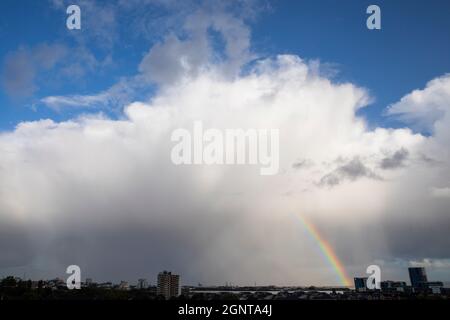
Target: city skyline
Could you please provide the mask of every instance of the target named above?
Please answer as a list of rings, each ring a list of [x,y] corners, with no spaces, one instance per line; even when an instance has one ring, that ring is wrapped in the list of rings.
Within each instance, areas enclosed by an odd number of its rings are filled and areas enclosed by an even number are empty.
[[[98,283],[89,278],[79,284],[77,288],[72,287],[71,278],[67,278],[67,283],[62,279],[58,279],[33,281],[10,277],[0,279],[0,300],[15,300],[18,296],[25,299],[64,300],[78,299],[111,300],[151,300],[155,301],[167,300],[190,301],[216,301],[232,299],[236,301],[255,300],[351,300],[357,301],[366,300],[439,300],[443,301],[450,298],[450,286],[446,286],[440,281],[429,281],[424,267],[410,267],[408,270],[410,285],[403,281],[382,279],[370,276],[362,278],[354,277],[354,287],[325,286],[321,287],[311,286],[286,286],[282,287],[270,285],[236,286],[228,283],[222,286],[184,285],[180,283],[180,275],[174,274],[170,271],[165,270],[158,273],[155,285],[148,285],[147,280],[139,278],[136,285],[121,280],[119,284],[110,282]],[[184,308],[189,309],[189,305],[185,304]]]
[[[128,288],[143,289],[153,287],[160,291],[166,290],[159,287],[161,282],[167,282],[170,287],[170,280],[166,281],[165,277],[176,277],[176,286],[180,288],[185,287],[195,287],[199,288],[206,287],[221,287],[225,288],[254,287],[276,287],[280,288],[284,287],[271,284],[266,283],[260,284],[254,283],[253,285],[249,284],[233,284],[233,282],[226,281],[225,283],[212,285],[207,283],[199,283],[195,284],[191,283],[183,283],[180,276],[172,273],[173,272],[165,270],[160,272],[154,277],[155,281],[148,281],[149,278],[142,277],[137,279],[136,282],[124,279],[113,281],[103,281],[99,282],[88,276],[81,275],[81,284],[85,286],[107,284],[120,288],[124,283]],[[406,287],[409,280],[409,287],[421,287],[421,283],[443,283],[443,288],[450,288],[450,282],[440,281],[437,279],[428,279],[425,267],[414,267],[408,267],[408,282],[403,279],[389,279],[381,278],[380,283],[387,283],[391,282],[404,283]],[[353,275],[351,282],[348,286],[329,285],[317,286],[327,288],[352,288],[357,289],[362,286],[366,288],[367,279],[371,275],[366,273],[364,277],[360,276],[363,274]],[[23,277],[15,275],[9,275],[3,278],[13,277],[25,281],[30,280],[34,282],[43,281],[51,281],[58,280],[65,284],[65,279],[70,275],[66,274],[64,275],[46,279],[30,279],[23,275]],[[317,285],[311,284],[304,284],[302,285],[294,284],[285,287],[314,287]],[[420,280],[416,280],[419,276]]]

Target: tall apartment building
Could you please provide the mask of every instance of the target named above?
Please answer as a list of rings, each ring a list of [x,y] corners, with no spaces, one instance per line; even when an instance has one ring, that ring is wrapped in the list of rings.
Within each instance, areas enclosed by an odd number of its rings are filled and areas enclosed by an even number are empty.
[[[157,295],[161,295],[168,299],[171,297],[174,297],[179,295],[180,287],[180,276],[167,271],[164,271],[158,274],[157,285]]]
[[[408,268],[411,284],[413,288],[418,288],[424,286],[428,282],[426,273],[425,268],[421,267],[411,267],[409,268]]]

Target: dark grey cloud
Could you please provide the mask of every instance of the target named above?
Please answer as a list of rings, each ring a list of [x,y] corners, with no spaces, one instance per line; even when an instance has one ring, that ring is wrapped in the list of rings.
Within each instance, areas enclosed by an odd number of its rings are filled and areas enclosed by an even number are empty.
[[[424,206],[416,205],[421,209],[409,208],[409,212],[394,215],[393,213],[391,217],[385,217],[383,222],[384,224],[385,235],[390,251],[391,256],[400,258],[409,259],[420,257],[426,257],[440,259],[448,259],[450,256],[450,238],[448,235],[450,232],[449,208],[448,204],[438,206],[434,203],[432,212],[428,212],[424,215],[422,210],[427,210]]]
[[[312,166],[313,164],[313,162],[311,160],[307,159],[300,159],[298,160],[292,164],[292,168],[297,169],[308,168]]]
[[[435,159],[425,154],[421,153],[419,155],[419,161],[423,161],[422,162],[427,164],[431,166],[441,165],[443,164],[442,161]]]
[[[324,185],[332,187],[337,185],[345,181],[355,181],[361,178],[377,179],[378,180],[382,178],[375,173],[375,172],[364,164],[359,157],[355,157],[349,161],[344,162],[331,172],[322,177],[319,182],[319,185]]]
[[[65,229],[57,236],[59,241],[52,241],[46,251],[41,253],[51,259],[55,259],[61,270],[66,266],[75,263],[81,267],[85,277],[92,277],[100,281],[109,281],[115,279],[120,279],[130,281],[136,281],[138,277],[144,277],[154,281],[158,272],[165,269],[181,273],[184,283],[196,283],[192,281],[223,280],[224,275],[207,276],[198,272],[200,269],[211,274],[219,265],[221,252],[213,252],[216,242],[224,231],[220,224],[225,223],[230,227],[234,226],[223,215],[209,216],[203,213],[197,214],[188,210],[184,210],[185,218],[179,217],[176,223],[170,220],[176,213],[166,212],[167,217],[153,218],[147,219],[145,225],[133,218],[127,219],[121,219],[112,224],[90,226],[86,225],[79,229]],[[137,212],[138,208],[133,208],[133,215],[142,214]],[[231,262],[223,261],[223,265]],[[159,208],[148,211],[162,210]],[[205,221],[200,224],[199,219]]]
[[[388,156],[381,160],[380,167],[383,169],[396,169],[405,166],[405,162],[408,158],[409,154],[408,150],[404,148],[401,148],[392,154],[392,155]]]
[[[31,239],[29,238],[30,232],[26,227],[17,222],[14,222],[8,219],[1,219],[0,230],[0,269],[20,266],[30,264],[33,259],[35,254]]]

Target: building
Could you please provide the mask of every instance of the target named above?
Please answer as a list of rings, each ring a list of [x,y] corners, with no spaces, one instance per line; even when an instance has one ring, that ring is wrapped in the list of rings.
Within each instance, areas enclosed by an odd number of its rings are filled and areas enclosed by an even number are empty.
[[[158,274],[157,283],[157,295],[161,295],[168,299],[172,297],[178,296],[180,291],[180,276],[167,271],[164,271]]]
[[[129,290],[129,285],[127,281],[121,281],[119,285],[118,284],[118,289],[121,290]]]
[[[103,289],[108,290],[113,288],[113,284],[110,282],[106,282],[104,283],[100,283],[96,286],[99,286],[97,287]]]
[[[380,287],[383,292],[405,292],[406,284],[406,282],[400,281],[394,281],[386,280],[388,281],[383,281],[380,283]]]
[[[188,297],[190,295],[191,291],[190,287],[185,287],[187,286],[181,288],[181,295],[182,295],[186,297]]]
[[[363,278],[359,278],[355,277],[354,280],[355,290],[359,292],[363,292],[367,291],[367,277]]]
[[[138,289],[146,289],[148,288],[148,284],[146,279],[138,279],[137,288]]]
[[[434,294],[439,294],[441,293],[444,286],[443,282],[437,281],[433,281],[435,282],[428,282],[425,284],[429,291],[430,292]]]
[[[421,267],[412,267],[408,268],[411,285],[414,288],[420,288],[422,287],[428,282],[426,274],[425,268]]]

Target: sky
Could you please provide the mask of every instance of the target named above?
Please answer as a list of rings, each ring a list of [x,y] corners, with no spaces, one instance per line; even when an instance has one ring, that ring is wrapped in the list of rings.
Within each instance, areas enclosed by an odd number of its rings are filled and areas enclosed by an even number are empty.
[[[181,274],[184,283],[289,284],[343,284],[301,222],[306,217],[333,249],[349,276],[364,275],[367,265],[379,264],[386,279],[407,280],[407,266],[425,265],[432,280],[450,281],[450,59],[450,3],[446,1],[376,1],[381,10],[381,30],[368,30],[366,9],[372,1],[179,1],[169,0],[63,1],[2,1],[0,11],[0,231],[0,276],[10,274],[49,278],[64,275],[66,265],[79,264],[84,276],[105,281],[152,279],[164,268]],[[199,119],[214,128],[276,128],[280,130],[280,173],[264,178],[252,166],[175,166],[170,162],[171,132],[178,127],[190,128]],[[66,29],[66,8],[72,3],[81,7],[81,30]]]

